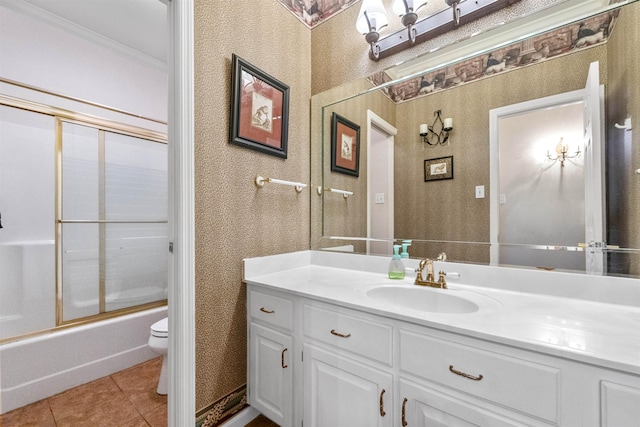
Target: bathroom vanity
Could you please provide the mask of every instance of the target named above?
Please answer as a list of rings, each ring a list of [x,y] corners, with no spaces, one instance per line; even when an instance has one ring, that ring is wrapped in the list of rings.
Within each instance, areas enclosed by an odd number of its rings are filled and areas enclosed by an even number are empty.
[[[413,273],[403,280],[391,280],[386,277],[387,258],[316,251],[307,251],[245,260],[244,277],[247,287],[248,343],[248,398],[251,405],[281,426],[333,427],[342,426],[603,426],[614,427],[637,426],[640,419],[640,293],[636,281],[544,271],[501,268],[451,263],[435,263],[437,268],[460,278],[448,280],[450,289],[434,289],[413,285]],[[419,260],[404,260],[408,270],[416,267]]]

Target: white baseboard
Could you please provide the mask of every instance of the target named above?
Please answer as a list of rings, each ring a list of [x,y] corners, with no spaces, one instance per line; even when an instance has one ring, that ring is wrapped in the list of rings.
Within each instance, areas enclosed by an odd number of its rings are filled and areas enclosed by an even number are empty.
[[[260,412],[253,408],[249,406],[239,412],[219,427],[244,427],[258,416]]]

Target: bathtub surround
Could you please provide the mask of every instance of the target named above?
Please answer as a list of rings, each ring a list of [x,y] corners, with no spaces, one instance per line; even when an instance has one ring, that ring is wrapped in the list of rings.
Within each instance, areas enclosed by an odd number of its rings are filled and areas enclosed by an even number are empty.
[[[81,326],[66,329],[6,344],[0,346],[0,359],[2,363],[2,374],[0,378],[0,413],[4,413],[48,397],[68,389],[91,381],[157,357],[148,347],[149,329],[151,324],[167,316],[167,306],[149,310]]]

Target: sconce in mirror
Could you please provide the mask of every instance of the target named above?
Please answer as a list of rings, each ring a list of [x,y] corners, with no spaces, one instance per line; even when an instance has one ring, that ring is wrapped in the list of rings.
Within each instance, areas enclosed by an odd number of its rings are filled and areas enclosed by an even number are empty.
[[[569,150],[569,145],[563,143],[563,139],[561,136],[560,140],[555,149],[556,154],[553,158],[547,150],[547,158],[553,161],[560,160],[561,167],[564,167],[564,162],[568,159],[576,158],[582,153],[579,146],[573,155],[568,155]]]
[[[420,135],[422,139],[422,142],[432,146],[443,145],[447,143],[449,135],[453,128],[453,122],[452,118],[445,118],[443,122],[441,115],[441,110],[436,110],[434,113],[435,118],[432,125],[424,124],[420,124]]]

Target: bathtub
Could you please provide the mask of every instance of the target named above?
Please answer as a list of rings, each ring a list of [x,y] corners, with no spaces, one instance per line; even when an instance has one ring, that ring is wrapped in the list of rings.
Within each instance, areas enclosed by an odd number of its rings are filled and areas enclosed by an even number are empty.
[[[156,321],[167,316],[167,307],[164,306],[89,324],[70,328],[0,345],[0,414],[10,411],[74,387],[127,368],[158,356],[148,348],[149,327]]]

